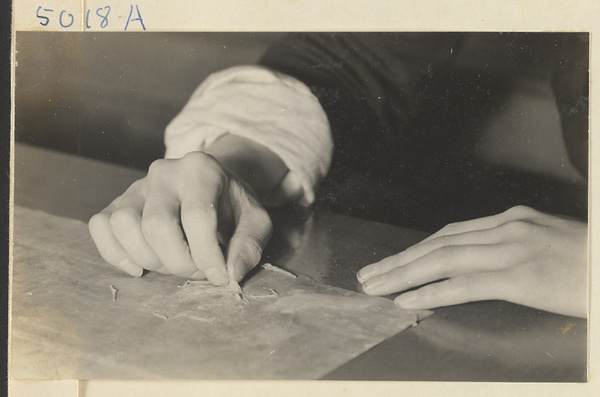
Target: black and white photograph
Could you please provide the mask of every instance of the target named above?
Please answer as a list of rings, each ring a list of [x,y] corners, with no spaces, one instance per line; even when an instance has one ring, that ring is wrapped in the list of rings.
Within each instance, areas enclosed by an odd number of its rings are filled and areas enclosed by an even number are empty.
[[[389,32],[17,32],[15,39],[14,196],[10,355],[10,376],[15,379],[428,381],[587,383],[588,379],[588,225],[590,32]]]

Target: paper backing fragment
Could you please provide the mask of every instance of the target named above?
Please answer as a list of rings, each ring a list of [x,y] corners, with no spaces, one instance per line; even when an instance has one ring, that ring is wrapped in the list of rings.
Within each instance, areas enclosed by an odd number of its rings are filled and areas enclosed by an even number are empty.
[[[140,278],[133,278],[106,264],[99,255],[83,222],[19,207],[15,207],[15,218],[11,352],[11,377],[22,379],[317,379],[426,316],[429,312],[400,310],[388,299],[373,297],[321,284],[301,275],[295,278],[284,273],[260,268],[241,285],[242,299],[237,290],[216,288],[203,281],[190,281],[172,276],[150,273]],[[118,289],[118,299],[113,300],[107,286]]]

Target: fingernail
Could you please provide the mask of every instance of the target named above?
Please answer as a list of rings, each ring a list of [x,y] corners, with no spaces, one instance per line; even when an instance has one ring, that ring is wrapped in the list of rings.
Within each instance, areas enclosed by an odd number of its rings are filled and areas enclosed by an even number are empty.
[[[357,278],[359,282],[364,284],[366,281],[378,275],[373,269],[362,268],[357,274]]]
[[[362,286],[364,291],[367,292],[371,292],[375,289],[382,284],[382,282],[381,278],[377,277],[377,278],[370,279],[363,283]]]
[[[241,270],[245,268],[245,262],[242,256],[239,256],[235,261],[231,270],[231,277],[238,283],[244,278],[244,274]]]
[[[365,280],[363,276],[361,275],[361,271],[357,272],[356,276],[358,280],[361,284],[363,284]]]
[[[123,270],[130,275],[134,277],[141,277],[143,273],[143,268],[140,267],[133,262],[128,259],[125,259],[119,264],[122,270]]]
[[[226,273],[223,269],[217,267],[213,267],[204,270],[205,275],[211,283],[217,286],[222,286],[228,284],[228,277]]]
[[[416,307],[417,299],[417,297],[415,293],[406,293],[397,297],[394,302],[397,306],[404,308],[410,309]]]

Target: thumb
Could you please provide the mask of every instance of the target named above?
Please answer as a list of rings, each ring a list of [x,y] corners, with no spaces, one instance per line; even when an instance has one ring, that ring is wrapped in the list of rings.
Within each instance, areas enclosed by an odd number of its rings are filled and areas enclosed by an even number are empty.
[[[249,192],[245,191],[241,195],[237,194],[231,199],[236,201],[233,205],[233,215],[236,226],[228,245],[227,256],[227,266],[229,278],[239,283],[249,271],[253,269],[259,262],[263,251],[271,236],[273,227],[271,220],[267,212],[262,207],[257,200],[252,197],[248,196]]]

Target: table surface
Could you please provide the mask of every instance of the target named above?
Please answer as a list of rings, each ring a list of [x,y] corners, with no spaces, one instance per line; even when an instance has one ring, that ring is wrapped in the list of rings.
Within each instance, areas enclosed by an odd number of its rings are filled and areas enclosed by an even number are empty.
[[[582,382],[587,380],[587,320],[552,314],[500,301],[487,301],[436,309],[434,314],[413,327],[389,339],[325,376],[328,380],[382,380],[523,381]],[[359,290],[355,274],[362,266],[402,250],[423,238],[425,234],[418,231],[325,212],[289,208],[274,213],[275,232],[263,259],[276,258],[288,268],[326,284],[352,290]],[[145,174],[141,171],[28,145],[16,144],[14,198],[14,204],[84,221],[103,208],[134,181]]]

